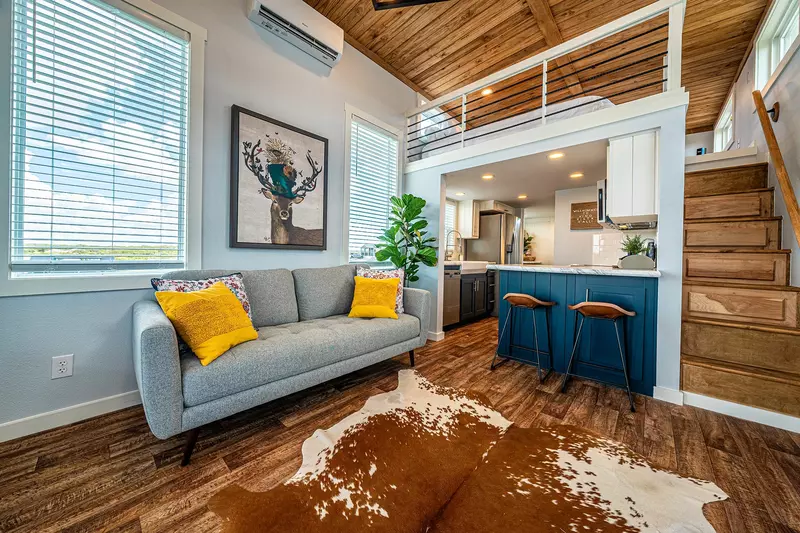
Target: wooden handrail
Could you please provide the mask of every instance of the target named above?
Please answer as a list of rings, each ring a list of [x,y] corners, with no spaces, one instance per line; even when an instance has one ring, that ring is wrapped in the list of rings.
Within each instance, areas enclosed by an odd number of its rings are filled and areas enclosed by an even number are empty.
[[[771,123],[770,118],[760,91],[756,90],[753,94],[755,105],[766,141],[772,162],[774,163],[776,175],[793,230],[796,240],[800,245],[800,207],[787,171],[781,151]]]

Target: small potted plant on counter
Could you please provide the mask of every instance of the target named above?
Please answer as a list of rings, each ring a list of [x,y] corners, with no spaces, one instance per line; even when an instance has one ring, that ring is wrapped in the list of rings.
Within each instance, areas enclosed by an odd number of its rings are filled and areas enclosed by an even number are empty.
[[[621,243],[621,249],[627,254],[618,261],[618,267],[622,269],[652,270],[655,269],[655,262],[644,254],[647,248],[645,242],[641,235],[627,235]]]

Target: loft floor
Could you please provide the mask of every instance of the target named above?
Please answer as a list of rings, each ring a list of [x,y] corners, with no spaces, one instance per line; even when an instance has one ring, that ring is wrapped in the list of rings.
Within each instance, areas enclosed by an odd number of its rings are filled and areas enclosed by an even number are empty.
[[[150,435],[141,407],[132,408],[0,445],[0,531],[113,531],[118,532],[221,531],[221,521],[205,508],[209,497],[228,484],[237,483],[251,490],[264,491],[292,475],[301,464],[301,444],[316,428],[327,427],[360,408],[369,396],[394,389],[398,370],[408,367],[405,355],[225,420],[202,432],[189,468],[179,467],[182,437],[161,441]],[[497,341],[497,319],[486,319],[449,332],[445,340],[417,351],[417,370],[435,383],[477,391],[487,396],[504,415],[522,427],[568,423],[589,428],[628,445],[655,464],[673,468],[685,475],[715,481],[732,499],[705,507],[706,515],[719,532],[788,532],[800,530],[800,435],[686,406],[680,407],[637,395],[637,413],[630,413],[623,391],[575,379],[566,394],[557,393],[558,378],[553,376],[543,385],[538,385],[534,368],[510,362],[491,372],[487,369]]]

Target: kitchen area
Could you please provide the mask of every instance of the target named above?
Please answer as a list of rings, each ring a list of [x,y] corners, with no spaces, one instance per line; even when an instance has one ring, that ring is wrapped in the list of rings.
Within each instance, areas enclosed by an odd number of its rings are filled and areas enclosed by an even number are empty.
[[[632,391],[651,395],[655,380],[656,320],[658,276],[657,263],[658,181],[658,131],[651,131],[460,171],[446,176],[446,190],[443,324],[445,331],[487,316],[498,316],[499,355],[534,364],[535,331],[540,332],[541,351],[551,354],[554,371],[565,372],[575,347],[575,359],[572,372],[603,381],[613,381],[615,375],[602,367],[616,368],[621,363],[615,329],[608,324],[588,322],[581,335],[577,330],[578,313],[568,307],[581,302],[607,302],[634,313],[625,320],[628,331],[621,342],[626,350]],[[525,309],[515,309],[515,319],[509,322],[510,305],[502,298],[509,293],[522,293],[553,304],[547,313]],[[578,334],[582,340],[577,348],[573,345]],[[510,322],[510,331],[502,332]]]

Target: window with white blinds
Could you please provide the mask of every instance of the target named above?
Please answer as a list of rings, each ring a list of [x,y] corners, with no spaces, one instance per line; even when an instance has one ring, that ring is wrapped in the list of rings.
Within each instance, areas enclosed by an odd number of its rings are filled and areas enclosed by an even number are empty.
[[[457,204],[451,200],[446,200],[445,221],[445,235],[447,238],[447,246],[452,246],[455,241],[455,235],[450,232],[456,230],[457,220]]]
[[[189,38],[161,28],[99,0],[12,0],[14,13],[12,57],[12,160],[10,269],[19,275],[184,268],[185,262],[185,214],[189,77]]]
[[[388,219],[390,215],[390,197],[398,194],[398,175],[399,171],[398,158],[399,143],[398,136],[354,115],[350,124],[349,183],[348,255],[351,262],[374,261],[378,238],[389,227]]]

